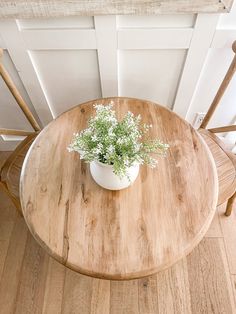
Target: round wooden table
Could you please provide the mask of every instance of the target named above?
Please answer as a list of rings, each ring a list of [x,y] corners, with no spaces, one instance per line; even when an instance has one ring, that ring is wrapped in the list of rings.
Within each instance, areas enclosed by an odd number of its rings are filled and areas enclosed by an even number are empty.
[[[168,109],[148,101],[128,98],[107,98],[84,103],[66,112],[50,123],[39,135],[31,147],[25,159],[21,175],[20,192],[23,213],[30,231],[43,248],[53,257],[66,266],[80,273],[101,278],[118,280],[136,278],[149,275],[167,268],[190,252],[201,240],[209,227],[215,212],[218,193],[218,186],[216,169],[211,153],[199,134],[185,121]],[[86,128],[88,119],[94,112],[93,104],[97,103],[108,104],[112,99],[119,118],[129,110],[136,114],[141,114],[143,122],[153,125],[150,135],[171,144],[166,158],[160,158],[157,168],[153,169],[143,166],[137,179],[131,187],[120,191],[111,191],[103,189],[94,182],[90,174],[89,165],[82,161],[78,153],[69,153],[67,149],[75,132]]]

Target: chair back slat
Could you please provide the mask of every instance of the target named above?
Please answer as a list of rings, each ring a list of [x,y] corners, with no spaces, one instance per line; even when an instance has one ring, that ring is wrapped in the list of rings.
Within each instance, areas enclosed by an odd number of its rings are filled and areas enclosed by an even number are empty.
[[[235,55],[227,72],[220,86],[212,103],[205,117],[200,126],[200,128],[206,128],[206,127],[209,122],[219,103],[232,78],[236,70],[236,55]],[[235,54],[236,54],[236,41],[235,41],[232,46],[232,48]]]
[[[227,132],[236,131],[236,125],[231,125],[227,126],[223,126],[215,128],[208,129],[210,132],[215,133],[222,133]]]
[[[0,128],[0,135],[7,135],[22,136],[27,136],[33,134],[34,132],[27,131],[21,130],[12,129]]]
[[[3,49],[0,49],[0,74],[17,103],[23,112],[25,116],[35,131],[40,131],[41,129],[38,123],[31,112],[29,108],[20,94],[14,83],[2,63]]]

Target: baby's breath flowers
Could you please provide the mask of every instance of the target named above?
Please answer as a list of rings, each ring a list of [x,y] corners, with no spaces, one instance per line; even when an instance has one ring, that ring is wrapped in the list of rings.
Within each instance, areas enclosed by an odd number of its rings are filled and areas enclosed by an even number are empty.
[[[132,112],[128,112],[122,120],[118,121],[114,110],[112,110],[113,105],[112,103],[107,105],[95,104],[96,115],[90,118],[88,122],[88,128],[78,133],[74,134],[74,138],[68,148],[69,151],[75,151],[80,153],[80,158],[85,160],[86,162],[97,161],[113,166],[113,172],[121,178],[127,175],[127,168],[135,164],[146,164],[152,167],[156,167],[157,161],[151,154],[156,154],[164,157],[169,146],[158,139],[150,139],[147,134],[152,125],[145,124],[141,124],[141,115],[135,116]]]

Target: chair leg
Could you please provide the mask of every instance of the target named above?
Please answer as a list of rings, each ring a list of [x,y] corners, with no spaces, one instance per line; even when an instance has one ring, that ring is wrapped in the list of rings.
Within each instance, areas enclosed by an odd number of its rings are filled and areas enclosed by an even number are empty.
[[[8,196],[11,200],[15,206],[18,212],[21,216],[23,216],[21,206],[20,201],[11,194],[7,187],[5,183],[0,181],[0,188],[1,186],[3,190]]]
[[[236,191],[229,199],[227,203],[227,205],[225,213],[226,216],[230,216],[233,208],[233,204],[235,199],[236,199]]]

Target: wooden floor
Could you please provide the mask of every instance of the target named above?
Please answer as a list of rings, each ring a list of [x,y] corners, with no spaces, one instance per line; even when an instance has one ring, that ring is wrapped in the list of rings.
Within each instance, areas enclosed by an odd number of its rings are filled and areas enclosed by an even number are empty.
[[[69,313],[81,314],[94,313],[104,314],[108,313],[117,314],[172,314],[176,313],[181,314],[215,313],[224,314],[236,313],[235,307],[236,297],[236,206],[234,213],[227,219],[223,214],[224,206],[219,207],[213,222],[205,238],[195,250],[186,258],[179,262],[171,268],[156,275],[144,279],[120,282],[95,279],[78,274],[62,266],[47,255],[34,240],[29,232],[23,219],[19,217],[14,207],[6,196],[0,190],[0,314],[19,313],[23,314],[46,313],[50,314]]]

